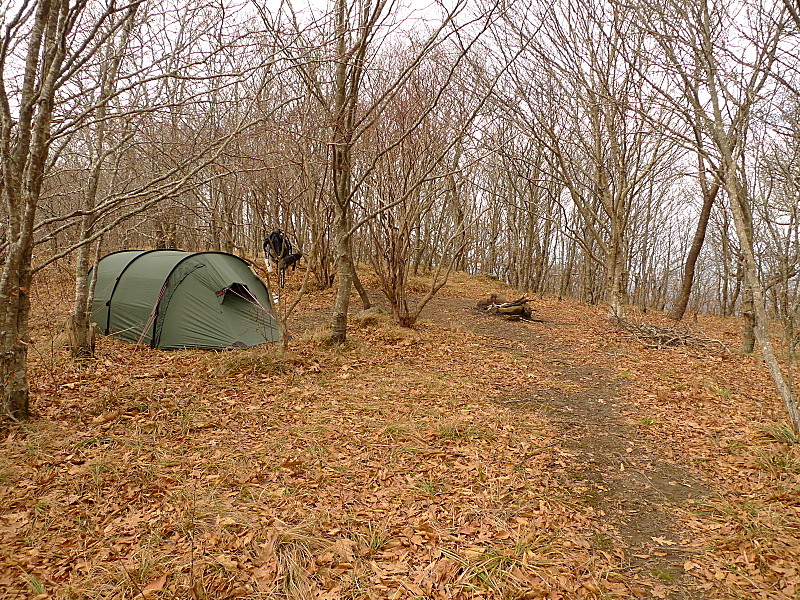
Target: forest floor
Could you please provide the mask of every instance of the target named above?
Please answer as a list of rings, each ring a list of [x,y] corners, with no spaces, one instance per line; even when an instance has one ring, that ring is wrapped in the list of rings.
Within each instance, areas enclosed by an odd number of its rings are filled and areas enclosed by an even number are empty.
[[[295,336],[286,354],[271,346],[226,352],[160,352],[104,338],[98,341],[97,360],[81,367],[70,362],[58,339],[70,293],[68,283],[55,275],[35,288],[35,329],[31,353],[34,420],[24,424],[0,423],[0,600],[22,598],[332,598],[548,598],[799,599],[800,588],[800,441],[782,424],[783,413],[761,361],[738,353],[739,320],[702,317],[691,328],[728,346],[647,348],[606,318],[606,309],[548,297],[532,299],[537,322],[510,322],[476,311],[475,301],[491,292],[516,293],[494,280],[457,274],[425,310],[416,330],[401,329],[385,318],[354,320],[345,348],[330,348],[315,327],[326,324],[333,293],[319,290],[306,296],[291,323]],[[670,326],[662,314],[632,314],[632,320]]]

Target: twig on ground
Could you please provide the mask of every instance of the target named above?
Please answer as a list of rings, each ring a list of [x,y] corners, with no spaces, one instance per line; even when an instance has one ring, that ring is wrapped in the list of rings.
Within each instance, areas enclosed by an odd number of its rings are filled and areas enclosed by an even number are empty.
[[[131,574],[125,566],[123,561],[120,558],[120,564],[122,568],[136,592],[136,593],[140,595],[146,600],[146,596],[142,588],[138,585],[134,579]]]

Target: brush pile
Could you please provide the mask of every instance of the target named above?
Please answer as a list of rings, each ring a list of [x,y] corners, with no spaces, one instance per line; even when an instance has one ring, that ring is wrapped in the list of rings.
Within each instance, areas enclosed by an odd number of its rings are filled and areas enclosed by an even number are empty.
[[[706,352],[720,352],[729,353],[729,350],[722,341],[707,336],[701,332],[695,332],[685,328],[672,328],[662,327],[645,323],[633,323],[623,319],[617,318],[617,323],[625,337],[636,340],[648,348],[662,349],[683,346]]]

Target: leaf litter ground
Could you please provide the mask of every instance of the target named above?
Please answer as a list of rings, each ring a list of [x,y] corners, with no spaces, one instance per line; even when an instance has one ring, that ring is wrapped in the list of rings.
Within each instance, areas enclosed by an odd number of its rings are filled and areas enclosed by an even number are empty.
[[[490,291],[510,292],[494,280],[458,276],[426,310],[417,330],[400,329],[384,319],[357,324],[345,349],[329,349],[311,329],[325,321],[330,292],[314,292],[292,323],[296,336],[287,354],[270,347],[231,352],[158,352],[102,338],[96,361],[82,368],[72,365],[53,341],[68,288],[50,282],[37,290],[36,333],[32,352],[35,420],[23,426],[5,424],[0,462],[0,598],[797,598],[800,555],[800,455],[796,438],[780,424],[781,412],[760,362],[734,354],[696,354],[686,349],[650,350],[626,338],[604,318],[604,309],[551,298],[535,300],[536,315],[546,323],[507,322],[474,311],[475,300]],[[698,324],[733,347],[738,322],[707,318]]]

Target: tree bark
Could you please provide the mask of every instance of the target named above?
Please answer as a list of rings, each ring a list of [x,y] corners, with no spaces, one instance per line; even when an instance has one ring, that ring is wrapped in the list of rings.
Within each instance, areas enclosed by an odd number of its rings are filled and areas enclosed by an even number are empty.
[[[763,359],[768,369],[789,417],[790,422],[795,431],[800,431],[800,407],[791,385],[784,375],[774,349],[771,338],[764,289],[759,278],[753,243],[753,226],[746,192],[736,172],[736,163],[731,153],[723,152],[725,163],[725,179],[726,189],[731,199],[731,204],[735,227],[742,251],[745,283],[753,300],[752,313],[755,321],[753,325],[754,336],[759,345]]]
[[[0,302],[5,308],[2,313],[2,336],[0,340],[2,344],[2,354],[0,354],[0,380],[3,384],[2,412],[16,420],[24,420],[30,417],[29,383],[27,373],[27,361],[28,347],[30,343],[29,328],[31,271],[30,267],[31,253],[30,245],[27,249],[19,247],[6,256],[7,262],[6,266],[17,264],[6,277],[5,272],[0,290]]]
[[[346,343],[349,303],[354,271],[350,242],[351,208],[351,153],[353,140],[352,121],[357,102],[358,80],[358,73],[348,72],[352,66],[349,59],[346,42],[347,31],[346,14],[346,0],[336,0],[336,49],[337,61],[335,81],[333,136],[331,147],[331,165],[334,200],[336,249],[338,280],[336,299],[334,304],[331,331],[332,342],[340,345]]]
[[[710,214],[720,186],[717,181],[709,188],[704,177],[701,172],[701,187],[704,196],[702,209],[690,249],[687,255],[683,273],[680,293],[672,309],[668,317],[679,322],[683,318],[687,307],[693,286],[696,264],[704,243]]]
[[[0,106],[0,154],[3,158],[0,192],[8,219],[6,230],[6,249],[0,277],[0,380],[2,387],[2,411],[14,419],[27,419],[30,414],[29,387],[27,373],[27,355],[30,342],[29,333],[30,294],[35,217],[45,171],[50,140],[54,98],[66,50],[67,24],[73,22],[66,16],[71,9],[65,1],[38,2],[26,42],[27,46],[21,85],[15,97],[19,111],[15,116],[11,112],[8,84],[1,75],[3,101]],[[0,58],[0,76],[4,67],[8,47],[7,43]]]
[[[626,257],[623,242],[623,232],[616,218],[612,216],[611,233],[606,263],[606,291],[608,295],[609,307],[609,317],[614,318],[625,319],[628,301],[627,285]]]
[[[742,339],[742,352],[748,354],[752,354],[755,346],[755,329],[756,319],[753,304],[753,296],[748,287],[745,292],[742,307],[743,330]]]
[[[353,266],[353,284],[361,300],[363,309],[366,310],[372,307],[372,303],[366,290],[362,284],[354,265]],[[351,254],[352,257],[352,251]]]
[[[340,345],[346,343],[348,314],[352,281],[354,270],[352,265],[348,240],[349,228],[349,221],[340,206],[337,215],[335,232],[337,241],[336,250],[338,277],[337,292],[334,305],[331,332],[331,339],[333,343]]]

